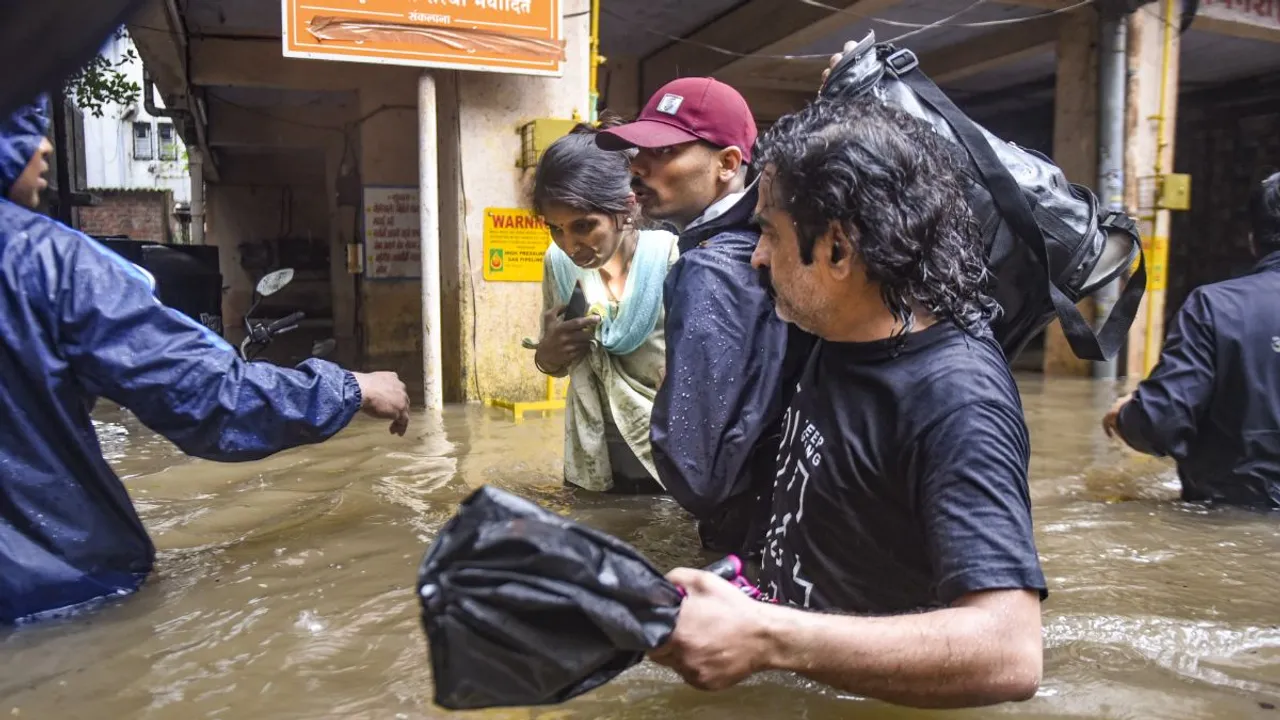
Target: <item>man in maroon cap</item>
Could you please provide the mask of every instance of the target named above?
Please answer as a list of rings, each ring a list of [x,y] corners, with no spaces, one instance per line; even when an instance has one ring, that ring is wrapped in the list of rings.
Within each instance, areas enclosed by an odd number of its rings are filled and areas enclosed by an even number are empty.
[[[664,85],[651,99],[635,121],[600,133],[596,142],[606,150],[637,149],[632,165],[633,187],[647,217],[671,224],[680,232],[680,258],[670,271],[664,288],[667,376],[657,394],[652,415],[651,440],[659,478],[674,498],[698,519],[702,542],[708,549],[757,557],[764,537],[781,431],[781,416],[812,338],[777,318],[767,278],[750,265],[760,234],[753,220],[757,189],[749,179],[749,165],[757,134],[753,115],[740,93],[712,78],[683,78]]]

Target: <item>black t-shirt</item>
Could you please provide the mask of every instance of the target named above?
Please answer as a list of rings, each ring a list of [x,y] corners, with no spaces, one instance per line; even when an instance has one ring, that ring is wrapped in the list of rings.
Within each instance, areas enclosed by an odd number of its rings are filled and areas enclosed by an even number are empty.
[[[967,593],[999,589],[1033,589],[1048,594],[1033,538],[1027,478],[1029,441],[1019,395],[999,346],[985,333],[976,338],[947,322],[910,335],[901,348],[895,340],[867,343],[818,343],[812,354],[786,414],[762,575],[764,589],[780,602],[813,609],[871,614],[893,614],[946,606]]]

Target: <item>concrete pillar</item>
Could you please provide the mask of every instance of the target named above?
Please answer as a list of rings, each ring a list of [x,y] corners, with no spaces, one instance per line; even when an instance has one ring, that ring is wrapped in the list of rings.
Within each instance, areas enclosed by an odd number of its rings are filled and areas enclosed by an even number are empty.
[[[1098,156],[1099,160],[1097,191],[1100,209],[1116,212],[1124,212],[1124,161],[1125,105],[1128,73],[1127,52],[1127,22],[1123,15],[1108,13],[1101,18],[1099,38]],[[1118,299],[1121,287],[1120,280],[1114,280],[1097,291],[1093,298],[1095,306],[1095,330],[1102,331]],[[1119,356],[1094,363],[1093,377],[1114,382],[1118,374]]]
[[[445,369],[456,363],[468,370],[464,394],[466,399],[502,398],[512,400],[538,400],[545,392],[545,378],[533,367],[532,352],[521,346],[522,337],[536,338],[540,331],[541,285],[534,282],[489,282],[483,278],[483,233],[486,208],[526,208],[533,173],[517,167],[521,144],[518,127],[534,118],[587,118],[589,31],[588,0],[565,0],[563,7],[567,58],[560,78],[469,72],[458,73],[455,100],[459,132],[445,127],[449,104],[447,83],[442,82],[439,89],[442,110],[441,137],[457,135],[458,176],[441,180],[441,235],[456,232],[461,246],[455,260],[442,239],[442,268],[456,262],[465,279],[456,285],[446,276],[441,288],[446,304],[442,321],[448,326],[448,316],[462,308],[459,318],[461,353],[445,352]],[[440,149],[441,166],[452,162],[453,150]],[[446,379],[446,389],[458,388],[459,383]],[[446,336],[446,349],[454,339]],[[448,217],[460,210],[461,217]]]
[[[1093,187],[1097,179],[1097,58],[1098,16],[1093,7],[1087,7],[1063,16],[1059,26],[1055,104],[1053,157],[1069,181]],[[1054,321],[1045,331],[1044,375],[1088,377],[1091,373],[1090,362],[1075,357],[1058,322]],[[1086,299],[1078,305],[1085,317],[1092,317],[1094,309],[1092,299]]]
[[[516,166],[522,143],[517,129],[534,118],[587,118],[589,29],[588,0],[567,0],[564,4],[567,61],[561,78],[479,72],[431,71],[437,88],[436,177],[439,188],[439,242],[442,393],[446,402],[501,398],[513,400],[538,399],[545,391],[545,381],[533,366],[531,352],[521,347],[522,337],[537,337],[540,330],[541,286],[536,282],[487,282],[483,275],[483,233],[486,208],[526,208],[532,173]],[[418,88],[420,69],[381,66],[365,68],[359,84],[359,155],[362,185],[420,187],[419,147]],[[372,280],[366,275],[362,280],[360,319],[365,369],[390,369],[400,373],[418,407],[424,401],[422,279]]]
[[[1179,45],[1176,16],[1173,21],[1168,56],[1164,53],[1166,3],[1150,4],[1129,17],[1129,79],[1125,158],[1125,203],[1139,217],[1148,274],[1147,293],[1129,335],[1126,372],[1131,381],[1143,378],[1156,361],[1163,339],[1167,250],[1170,219],[1168,211],[1154,212],[1155,174],[1158,154],[1164,173],[1172,172],[1178,91]],[[1162,84],[1165,88],[1163,110],[1165,135],[1162,147],[1159,135]],[[1162,69],[1167,69],[1167,76],[1162,79]]]
[[[196,245],[205,245],[205,193],[203,153],[197,146],[188,150],[190,194],[190,243]]]
[[[405,67],[376,66],[367,69],[368,77],[359,90],[359,115],[363,120],[359,126],[361,180],[362,186],[418,187],[418,151],[417,81],[421,71]],[[421,281],[417,278],[372,280],[366,274],[362,279],[360,323],[363,337],[364,368],[371,370],[395,370],[408,387],[412,402],[420,408],[423,402],[422,323]]]
[[[436,72],[437,88],[439,187],[441,330],[443,339],[441,351],[442,383],[443,398],[446,403],[464,402],[469,398],[478,399],[468,348],[473,340],[473,326],[470,320],[474,315],[471,299],[474,289],[468,267],[470,259],[466,252],[465,217],[461,188],[461,135],[459,71]]]

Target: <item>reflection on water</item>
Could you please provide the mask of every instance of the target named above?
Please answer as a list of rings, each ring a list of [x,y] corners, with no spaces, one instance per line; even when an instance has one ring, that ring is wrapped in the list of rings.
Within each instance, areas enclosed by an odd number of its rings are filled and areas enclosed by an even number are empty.
[[[665,499],[600,497],[570,491],[561,486],[561,415],[513,424],[499,410],[453,407],[434,420],[419,416],[409,440],[388,436],[382,424],[361,420],[333,441],[250,464],[222,465],[184,458],[126,414],[104,406],[96,414],[104,451],[125,480],[159,548],[157,573],[140,594],[91,616],[0,635],[0,717],[189,719],[196,718],[450,718],[432,705],[427,657],[413,590],[418,563],[429,540],[471,490],[486,483],[513,490],[632,542],[661,567],[706,563],[691,525],[677,506]],[[642,664],[611,685],[562,707],[473,713],[486,720],[695,717],[711,719],[774,718],[1209,718],[1280,717],[1280,591],[1280,516],[1187,506],[1177,501],[1177,481],[1169,464],[1124,452],[1104,438],[1097,423],[1116,391],[1092,383],[1027,379],[1022,388],[1034,446],[1032,490],[1038,542],[1052,594],[1045,604],[1046,668],[1041,693],[1030,703],[968,712],[922,713],[846,697],[793,677],[770,674],[718,695],[693,691],[657,665]]]

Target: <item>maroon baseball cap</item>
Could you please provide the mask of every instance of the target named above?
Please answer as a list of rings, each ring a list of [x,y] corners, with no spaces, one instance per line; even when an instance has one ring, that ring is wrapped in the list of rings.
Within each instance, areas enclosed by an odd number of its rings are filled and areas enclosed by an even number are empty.
[[[742,150],[744,161],[749,162],[757,136],[757,128],[752,114],[744,98],[733,88],[711,77],[679,78],[660,88],[650,99],[635,121],[601,132],[597,137],[598,146],[607,150],[622,150],[636,147],[659,148],[699,140],[721,147],[735,146]]]

